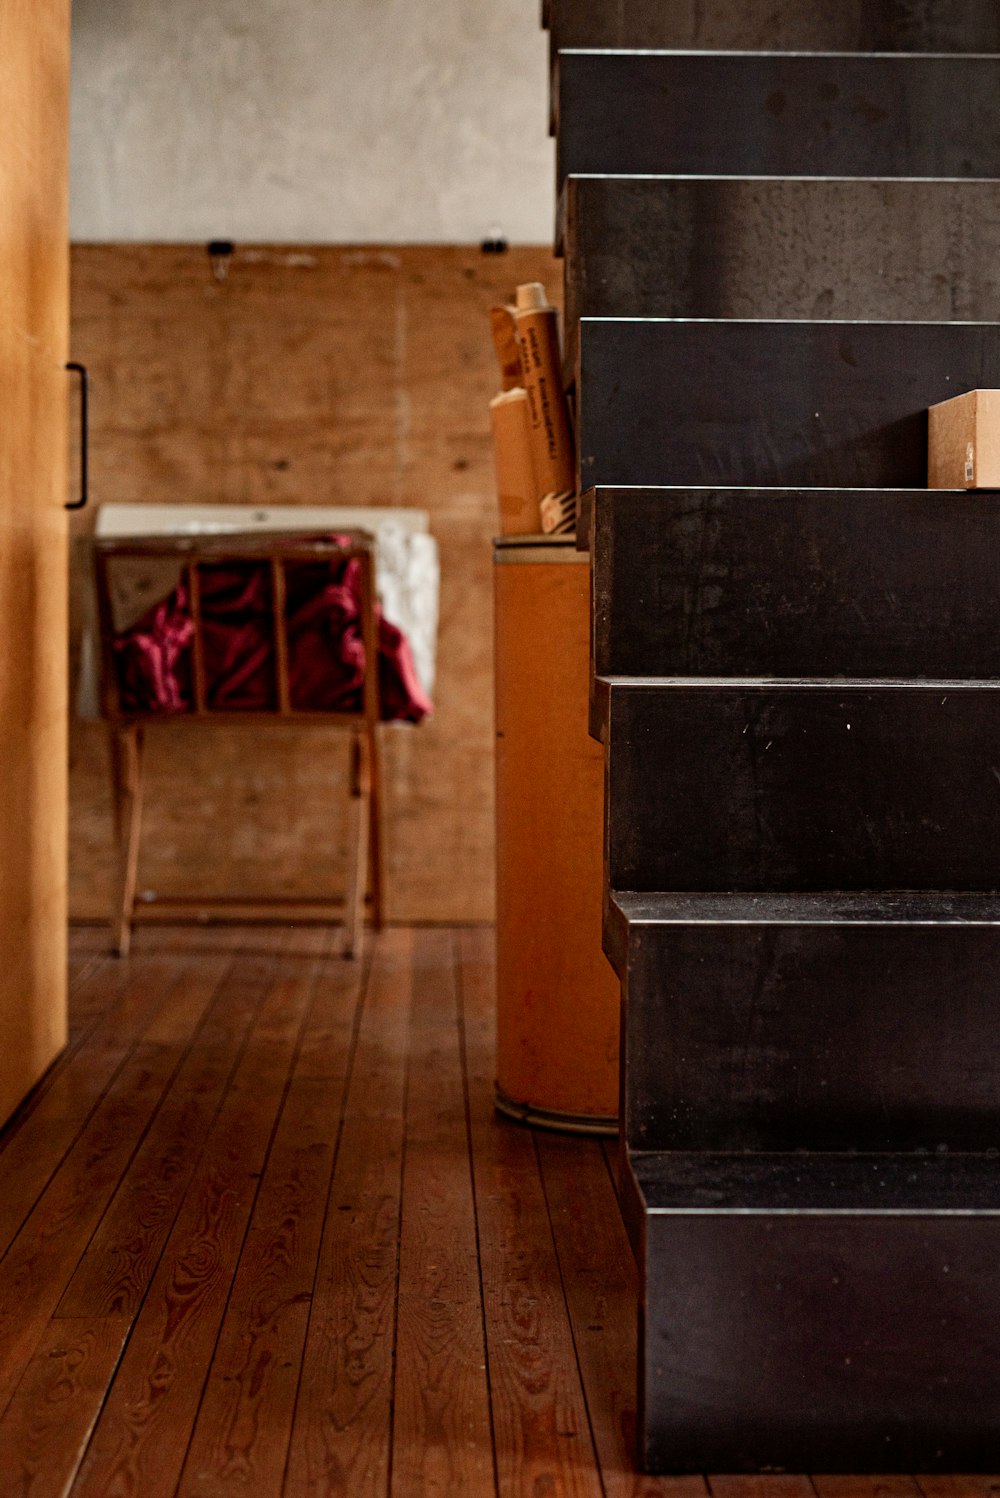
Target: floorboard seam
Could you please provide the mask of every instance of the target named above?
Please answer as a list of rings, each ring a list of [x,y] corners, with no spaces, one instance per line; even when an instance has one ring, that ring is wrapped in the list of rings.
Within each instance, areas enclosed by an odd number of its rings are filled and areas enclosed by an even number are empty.
[[[465,1015],[465,993],[461,955],[462,935],[457,929],[452,935],[452,948],[464,1102],[469,1171],[470,1177],[476,1245],[480,1311],[488,1402],[489,1421],[495,1492],[500,1494],[500,1479],[497,1455],[489,1340],[485,1307],[485,1292],[483,1278],[483,1261],[474,1160]]]

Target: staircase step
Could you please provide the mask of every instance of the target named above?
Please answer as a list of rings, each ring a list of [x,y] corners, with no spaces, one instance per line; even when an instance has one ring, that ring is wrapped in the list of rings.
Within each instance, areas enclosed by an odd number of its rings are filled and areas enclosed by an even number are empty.
[[[1000,685],[968,682],[816,682],[602,678],[597,699],[607,745],[607,871],[610,888],[635,891],[1000,890]]]
[[[887,54],[703,53],[561,50],[557,70],[557,179],[560,186],[570,173],[866,177],[1000,177],[1000,56]]]
[[[994,0],[848,0],[832,5],[806,5],[800,0],[614,0],[547,0],[545,24],[549,25],[553,48],[697,48],[722,50],[1000,52],[1000,16]]]
[[[991,1156],[631,1155],[632,1178],[641,1224],[640,1446],[646,1469],[663,1472],[993,1472],[997,1462],[997,1412],[1000,1396],[1000,1162]]]
[[[567,179],[563,200],[567,367],[575,369],[579,317],[752,318],[866,320],[1000,321],[1000,181],[779,179],[580,176]]]
[[[1000,494],[911,490],[601,488],[590,495],[593,608],[593,661],[601,676],[863,677],[1000,679],[1000,630],[996,623],[1000,588]]]
[[[684,485],[917,488],[926,486],[927,406],[971,389],[1000,387],[1000,326],[982,323],[908,323],[597,319],[581,321],[578,398],[581,487]]]
[[[616,894],[610,899],[607,946],[625,983],[623,1129],[629,1147],[642,1150],[775,1151],[939,1151],[1000,1149],[1000,895],[902,891],[816,894]]]

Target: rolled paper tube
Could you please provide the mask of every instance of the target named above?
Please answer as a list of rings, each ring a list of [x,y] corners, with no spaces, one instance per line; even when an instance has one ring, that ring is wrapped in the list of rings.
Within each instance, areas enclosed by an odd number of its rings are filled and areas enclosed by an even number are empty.
[[[574,443],[565,393],[562,385],[557,316],[553,307],[531,307],[517,310],[514,315],[520,351],[522,383],[528,394],[532,457],[538,494],[563,493],[576,488]],[[528,288],[518,288],[519,297]]]
[[[490,404],[500,517],[500,527],[502,535],[524,535],[538,533],[541,529],[541,517],[532,464],[529,429],[528,398],[523,388],[517,388],[495,397]]]
[[[507,306],[495,306],[490,309],[491,329],[500,369],[502,390],[506,392],[521,385],[521,372],[520,355],[514,319],[514,308]]]
[[[548,296],[544,284],[539,282],[530,282],[519,285],[515,291],[515,310],[546,310],[549,306]]]
[[[540,503],[541,524],[543,533],[550,535],[560,535],[575,532],[577,521],[577,505],[575,493],[570,491],[563,493],[555,493],[544,496]]]

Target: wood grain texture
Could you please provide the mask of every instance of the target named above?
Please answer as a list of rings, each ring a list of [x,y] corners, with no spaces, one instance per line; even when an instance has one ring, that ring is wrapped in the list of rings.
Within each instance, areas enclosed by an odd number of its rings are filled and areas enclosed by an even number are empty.
[[[317,1498],[384,1498],[388,1491],[392,1434],[391,1417],[409,1019],[413,993],[412,932],[390,929],[379,938],[365,997],[315,1280],[287,1469],[286,1492]]]
[[[120,1075],[71,1150],[0,1264],[0,1410],[6,1408],[25,1362],[30,1358],[53,1312],[72,1268],[83,1250],[119,1180],[133,1150],[136,1136],[141,1136],[168,1083],[176,1060],[168,1046],[143,1042],[123,1066]]]
[[[267,990],[268,969],[258,964],[236,964],[186,1050],[171,1088],[67,1286],[56,1313],[62,1317],[134,1317],[140,1307],[199,1158],[200,1151]],[[232,962],[221,956],[216,962],[201,964],[191,982],[211,1000]]]
[[[597,1141],[539,1134],[537,1142],[543,1182],[573,1333],[574,1346],[590,1414],[606,1498],[706,1498],[706,1483],[699,1477],[657,1478],[636,1474],[636,1307],[639,1289],[636,1272],[603,1149]],[[713,1487],[713,1498],[782,1498],[781,1493],[717,1493]],[[783,1498],[800,1498],[791,1491]]]
[[[127,1332],[127,1325],[118,1318],[54,1321],[49,1325],[23,1375],[0,1426],[0,1488],[12,1498],[51,1498],[65,1491],[66,1474],[74,1472],[84,1451],[106,1387],[112,1378]]]
[[[421,1061],[411,1072],[407,1098],[393,1433],[393,1490],[400,1493],[442,1494],[491,1491],[494,1472],[475,1215],[466,1126],[466,1110],[451,932],[419,932],[414,951],[413,1045]]]
[[[601,1491],[590,1424],[581,1383],[533,1137],[528,1130],[505,1123],[492,1114],[494,969],[490,933],[462,932],[460,978],[464,1014],[474,1175],[481,1250],[481,1267],[500,1498],[531,1498],[545,1491],[578,1498],[599,1498]]]
[[[81,1072],[92,1045],[102,1091],[72,1149],[28,1113],[6,1134],[8,1152],[29,1130],[39,1162],[37,1278],[4,1279],[7,1263],[30,1261],[30,1234],[20,1234],[0,1266],[3,1313],[0,1362],[13,1392],[0,1419],[0,1491],[15,1498],[230,1495],[513,1498],[993,1498],[997,1478],[816,1478],[647,1478],[633,1471],[634,1266],[619,1221],[607,1162],[612,1150],[585,1139],[538,1136],[494,1117],[491,1098],[493,946],[490,932],[388,931],[371,943],[371,967],[343,963],[331,930],[139,931],[136,956],[110,969],[140,974],[146,1009],[124,987],[103,986],[106,1021],[120,1016],[129,1040],[114,1076],[104,1074],[105,1019],[91,1029],[70,1069]],[[173,1189],[168,1141],[174,1119],[186,1186],[170,1235],[142,1222],[142,1183],[152,1196]],[[182,1098],[195,1106],[223,1049],[234,1067],[218,1112],[193,1145]],[[57,1213],[93,1157],[101,1202],[79,1233]],[[176,1065],[147,1131],[138,1102],[152,1090],[138,1069],[147,1055],[173,1053]],[[108,1199],[98,1147],[115,1131],[126,1162],[117,1192]],[[79,1297],[79,1315],[51,1316],[60,1275]],[[98,1315],[118,1266],[131,1288],[111,1315]],[[130,1260],[122,1236],[131,1200],[142,1251]],[[76,1278],[79,1241],[98,1217]]]
[[[812,1483],[820,1498],[917,1498],[921,1490],[914,1477],[902,1475],[896,1476],[847,1476],[838,1474],[813,1476]]]
[[[816,1490],[807,1476],[769,1474],[760,1476],[728,1475],[711,1477],[708,1484],[713,1498],[816,1498]]]
[[[521,281],[542,280],[555,300],[562,272],[548,250],[517,247],[499,258],[456,247],[238,247],[227,283],[214,283],[202,246],[80,245],[73,250],[74,352],[91,366],[93,493],[103,501],[409,505],[427,509],[441,550],[442,588],[436,716],[415,732],[397,728],[385,734],[388,916],[392,920],[482,920],[493,911],[492,665],[489,542],[498,529],[488,404],[500,384],[487,313]],[[147,751],[147,805],[141,864],[143,885],[165,893],[184,893],[178,870],[197,866],[206,892],[300,895],[344,887],[347,755],[341,735],[314,730],[250,733],[219,728],[213,735],[150,732]],[[77,916],[106,916],[112,899],[113,859],[106,745],[99,725],[75,723],[71,749],[71,905]],[[74,638],[78,640],[89,520],[79,518],[73,555]]]
[[[918,1485],[925,1498],[993,1498],[1000,1490],[1000,1475],[940,1476],[918,1476]]]
[[[312,986],[310,977],[283,977],[278,971],[223,1105],[206,1140],[196,1172],[172,1230],[74,1486],[76,1492],[156,1498],[174,1493],[236,1268]]]
[[[99,1108],[139,1041],[156,1039],[149,1030],[184,979],[184,960],[150,957],[137,960],[130,969],[111,967],[105,975],[109,981],[95,984],[94,1003],[106,1002],[106,1010],[84,1034],[78,1049],[62,1057],[53,1075],[22,1120],[19,1114],[12,1129],[4,1136],[0,1162],[0,1254],[6,1249],[51,1178]]]
[[[0,158],[0,532],[0,625],[6,645],[0,658],[0,756],[6,814],[0,825],[0,920],[4,933],[4,959],[0,969],[0,1122],[7,1119],[66,1042],[65,855],[66,668],[62,644],[66,628],[66,500],[68,309],[67,193],[69,4],[64,0],[18,1],[0,14],[0,94],[5,102]]]
[[[310,1009],[289,1089],[279,1120],[200,1407],[178,1493],[180,1498],[222,1498],[251,1492],[257,1498],[280,1498],[330,1177],[340,1123],[356,1011],[362,989],[361,967],[344,964],[315,978]]]

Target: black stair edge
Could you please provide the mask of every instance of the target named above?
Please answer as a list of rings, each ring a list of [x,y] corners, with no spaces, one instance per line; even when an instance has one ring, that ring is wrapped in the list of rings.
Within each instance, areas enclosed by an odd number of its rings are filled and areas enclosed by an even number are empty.
[[[1000,891],[894,890],[883,891],[729,892],[641,892],[609,890],[605,894],[602,931],[602,950],[621,981],[627,977],[630,944],[634,931],[676,925],[846,926],[853,929],[864,926],[893,927],[969,927],[1000,926]]]
[[[821,693],[859,691],[909,691],[929,694],[1000,691],[1000,679],[948,679],[833,677],[654,676],[601,675],[592,677],[589,710],[589,735],[597,741],[608,746],[611,707],[614,696],[626,692],[660,692],[673,688],[694,691],[745,691],[779,692],[786,689]]]
[[[814,183],[820,192],[827,185],[843,187],[848,184],[884,184],[890,186],[913,185],[932,183],[947,186],[997,186],[998,179],[994,177],[971,177],[937,176],[901,178],[878,174],[862,177],[853,177],[840,174],[833,176],[816,176],[803,173],[785,174],[722,172],[600,172],[570,171],[556,189],[556,255],[563,256],[570,197],[575,195],[576,185],[599,182],[636,184],[643,183],[653,184],[651,191],[660,184],[735,183],[761,182],[796,185]]]
[[[622,894],[605,888],[603,908],[602,935],[602,949],[612,968],[620,980],[624,981],[627,971],[629,932],[632,921],[627,904],[623,902]],[[631,897],[624,896],[626,902]]]
[[[759,48],[710,48],[611,46],[560,46],[557,56],[612,56],[617,58],[633,56],[661,56],[723,58],[731,57],[808,59],[845,58],[862,60],[881,59],[995,59],[1000,57],[1000,52],[976,52],[960,53],[945,51],[914,52],[877,50],[865,51],[806,50]]]
[[[977,1153],[789,1153],[629,1152],[629,1164],[646,1216],[746,1214],[954,1217],[1000,1217],[1000,1150]]]
[[[591,681],[588,714],[588,731],[591,738],[607,746],[610,709],[610,685],[608,679],[591,675]]]
[[[742,892],[653,892],[611,891],[608,901],[608,918],[623,928],[680,924],[855,925],[924,925],[989,926],[1000,925],[1000,891],[896,891]]]
[[[933,489],[910,486],[777,485],[718,483],[653,484],[595,484],[581,491],[578,501],[576,537],[577,550],[594,551],[594,532],[598,505],[612,502],[617,494],[666,495],[681,493],[734,494],[750,497],[772,497],[777,503],[782,496],[796,496],[804,494],[894,494],[903,497],[927,495],[946,503],[952,500],[978,498],[987,503],[999,491],[982,489]],[[675,321],[671,319],[581,319],[587,321]],[[698,321],[698,319],[675,319],[679,321]]]

